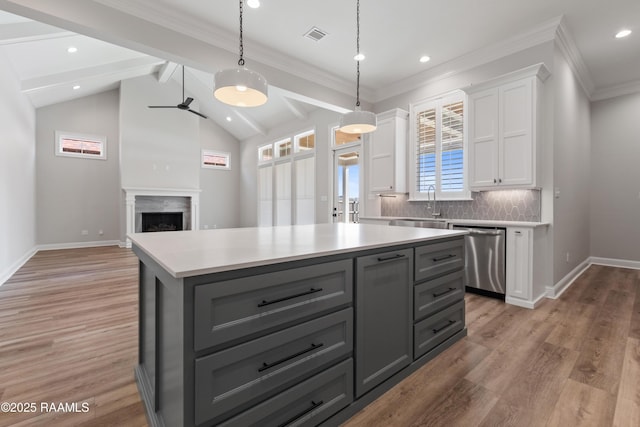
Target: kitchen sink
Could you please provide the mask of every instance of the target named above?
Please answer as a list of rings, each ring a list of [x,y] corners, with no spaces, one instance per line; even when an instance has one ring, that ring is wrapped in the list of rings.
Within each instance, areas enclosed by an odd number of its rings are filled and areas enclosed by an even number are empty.
[[[414,227],[427,228],[448,229],[446,220],[442,219],[426,219],[422,220],[404,219],[396,219],[390,221],[388,225],[395,226],[401,226]]]

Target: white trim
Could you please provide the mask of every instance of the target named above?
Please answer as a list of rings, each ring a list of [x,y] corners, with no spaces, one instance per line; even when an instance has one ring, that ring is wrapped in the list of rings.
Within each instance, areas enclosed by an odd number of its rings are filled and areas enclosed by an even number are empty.
[[[208,169],[227,170],[225,171],[231,170],[231,153],[217,150],[205,149],[201,149],[201,169]],[[205,164],[205,159],[204,161],[205,156],[215,156],[222,157],[226,159],[226,164],[225,166]]]
[[[102,135],[87,134],[75,132],[63,131],[55,130],[55,156],[86,159],[103,160],[107,160],[107,137]],[[91,154],[66,152],[62,150],[62,145],[61,141],[64,139],[70,139],[84,141],[101,144],[101,151],[99,155]]]
[[[511,297],[507,296],[505,298],[505,302],[509,304],[529,309],[535,309],[538,304],[539,304],[546,295],[543,293],[537,298],[533,301],[529,301]]]
[[[36,246],[35,246],[29,250],[21,257],[4,271],[0,273],[0,287],[7,281],[32,257],[36,254],[38,250]]]
[[[640,79],[635,81],[621,84],[613,85],[602,88],[596,89],[592,95],[590,99],[593,101],[598,101],[615,97],[632,94],[640,92]]]
[[[468,54],[458,57],[396,83],[375,91],[372,101],[374,103],[433,84],[437,82],[460,74],[466,71],[521,51],[555,39],[562,17],[560,16],[543,23],[529,31],[493,45],[472,51]]]
[[[574,282],[591,264],[590,260],[591,259],[587,258],[560,280],[553,286],[546,286],[546,298],[556,299],[561,296],[563,292],[571,286]]]
[[[122,190],[125,194],[125,225],[126,223],[125,235],[135,232],[135,221],[136,215],[135,208],[136,196],[167,196],[186,197],[190,199],[191,226],[191,230],[199,230],[199,197],[202,190],[198,189],[153,188],[124,187]],[[126,243],[126,247],[131,248],[131,241],[127,236]]]
[[[59,250],[64,249],[93,248],[92,247],[119,246],[121,242],[117,240],[109,240],[107,241],[101,241],[79,242],[62,243],[54,244],[43,244],[37,246],[37,251]]]
[[[607,266],[623,268],[640,269],[640,261],[628,260],[617,259],[597,257],[590,257],[590,264],[593,264]]]
[[[568,62],[573,72],[581,86],[589,98],[594,93],[595,85],[585,64],[581,54],[566,24],[566,20],[562,18],[557,28],[556,35],[557,46]]]

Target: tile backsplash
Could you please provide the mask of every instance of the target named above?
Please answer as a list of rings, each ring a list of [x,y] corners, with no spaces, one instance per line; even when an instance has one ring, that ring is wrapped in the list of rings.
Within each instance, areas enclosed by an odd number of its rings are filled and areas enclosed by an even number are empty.
[[[541,195],[539,190],[502,190],[498,191],[472,192],[472,200],[464,201],[437,201],[436,210],[440,212],[442,218],[514,221],[539,222],[541,217]],[[431,217],[433,202],[419,201],[408,201],[408,194],[397,194],[392,197],[383,197],[381,201],[381,215],[396,217]]]

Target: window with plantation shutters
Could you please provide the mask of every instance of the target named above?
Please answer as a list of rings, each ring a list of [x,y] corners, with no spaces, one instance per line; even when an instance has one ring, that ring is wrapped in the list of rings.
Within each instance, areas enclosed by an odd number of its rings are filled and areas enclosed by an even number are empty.
[[[426,101],[411,105],[411,138],[412,160],[410,166],[410,198],[414,200],[425,200],[433,197],[434,191],[439,200],[468,199],[469,194],[465,180],[465,133],[464,122],[465,113],[464,92],[455,92],[445,97]]]

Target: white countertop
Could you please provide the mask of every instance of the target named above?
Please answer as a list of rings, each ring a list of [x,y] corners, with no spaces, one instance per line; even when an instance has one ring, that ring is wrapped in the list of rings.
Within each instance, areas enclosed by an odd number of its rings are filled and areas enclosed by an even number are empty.
[[[152,233],[131,233],[127,235],[133,243],[158,263],[174,277],[180,278],[297,260],[385,247],[390,246],[464,235],[465,231],[460,231],[405,227],[389,227],[385,225],[350,224],[316,224],[312,225],[222,229]]]
[[[470,225],[497,227],[529,227],[533,228],[550,225],[549,223],[543,222],[509,221],[491,220],[465,219],[438,218],[440,220],[447,222],[447,224]],[[389,221],[397,219],[422,220],[428,220],[433,218],[402,217],[373,217],[361,216],[360,219],[382,221]]]

